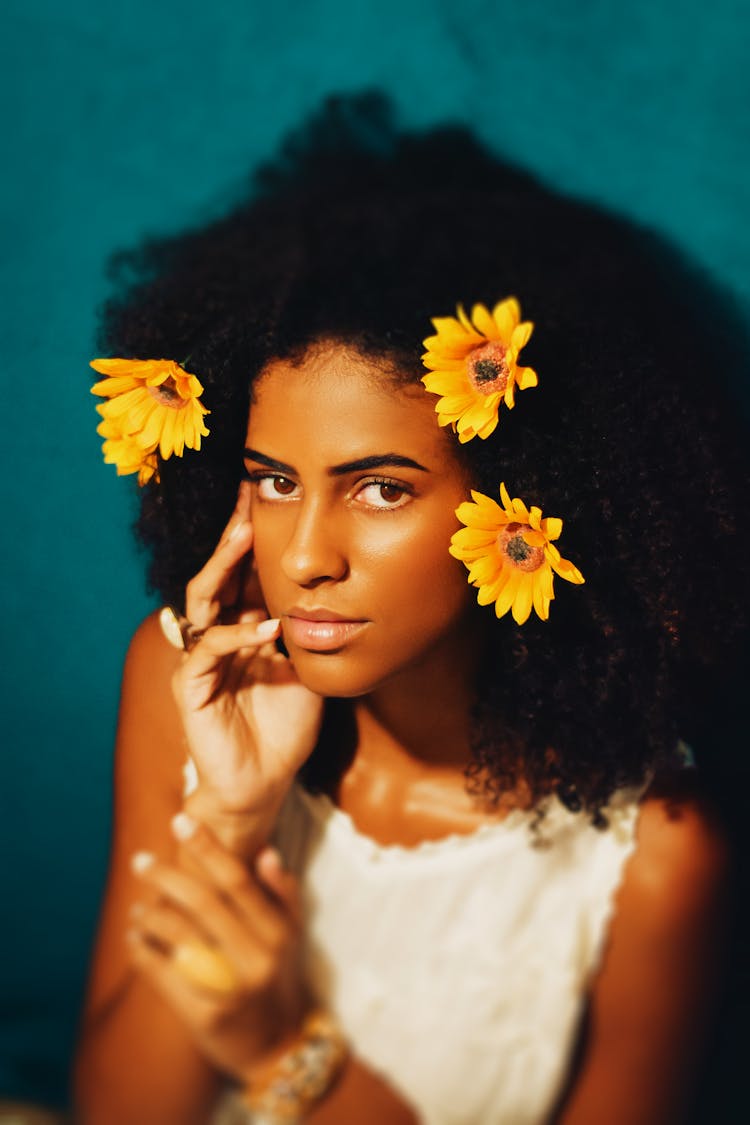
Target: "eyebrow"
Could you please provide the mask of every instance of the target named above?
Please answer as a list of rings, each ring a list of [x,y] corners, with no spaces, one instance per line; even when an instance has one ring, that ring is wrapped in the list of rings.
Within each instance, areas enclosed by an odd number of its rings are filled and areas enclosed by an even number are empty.
[[[392,466],[415,469],[424,472],[429,472],[427,468],[410,458],[390,452],[382,455],[377,455],[356,459],[333,466],[327,470],[330,475],[336,477],[359,471],[366,471],[388,466]],[[269,457],[255,450],[247,448],[243,451],[245,458],[249,459],[283,474],[296,475],[296,471],[292,466]]]

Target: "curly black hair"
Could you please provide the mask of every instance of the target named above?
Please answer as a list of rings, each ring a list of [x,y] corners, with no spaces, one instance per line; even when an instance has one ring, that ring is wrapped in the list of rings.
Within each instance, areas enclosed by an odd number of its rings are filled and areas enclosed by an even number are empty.
[[[558,588],[550,619],[516,626],[508,616],[493,625],[478,687],[470,775],[492,796],[524,779],[536,800],[554,789],[571,808],[585,808],[597,819],[612,792],[671,762],[679,737],[693,741],[711,691],[744,634],[750,546],[741,513],[748,482],[747,445],[724,379],[739,350],[740,323],[724,299],[657,236],[594,206],[565,197],[493,156],[464,128],[444,127],[416,135],[397,131],[383,97],[332,98],[253,178],[246,198],[227,216],[178,237],[155,240],[115,261],[119,292],[105,310],[101,347],[113,355],[184,360],[203,382],[211,432],[201,451],[160,464],[161,483],[144,487],[138,533],[151,552],[150,582],[169,602],[181,602],[186,581],[207,559],[235,502],[252,382],[271,357],[298,357],[316,340],[345,341],[415,381],[425,372],[419,357],[433,316],[454,314],[457,302],[490,304],[513,293],[537,328],[522,357],[541,377],[486,441],[474,439],[462,448],[479,490],[495,496],[502,478],[514,494],[565,520],[564,553],[582,567],[586,586]]]

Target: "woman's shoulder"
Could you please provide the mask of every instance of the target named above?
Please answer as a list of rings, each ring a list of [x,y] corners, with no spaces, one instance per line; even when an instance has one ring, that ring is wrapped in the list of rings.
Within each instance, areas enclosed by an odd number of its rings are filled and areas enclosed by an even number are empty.
[[[635,847],[626,865],[602,960],[592,986],[585,1053],[561,1123],[597,1120],[605,1104],[621,1108],[611,1119],[655,1122],[683,1119],[681,1108],[691,1096],[692,1082],[708,1035],[726,947],[730,855],[725,830],[710,800],[702,793],[699,778],[691,769],[656,777],[642,797],[637,823]]]
[[[118,724],[117,767],[120,774],[147,771],[152,775],[158,772],[179,781],[185,756],[180,719],[172,693],[172,678],[180,663],[181,654],[166,641],[159,623],[159,611],[154,611],[145,618],[135,630],[128,649],[124,668]]]
[[[166,639],[160,623],[161,608],[148,614],[139,624],[132,635],[128,649],[126,661],[126,672],[132,669],[150,671],[152,675],[160,675],[169,680],[180,661],[180,653]]]
[[[162,714],[166,699],[171,699],[171,688],[172,678],[180,663],[181,653],[166,640],[159,621],[160,610],[154,610],[138,625],[129,643],[123,673],[123,705],[132,703],[140,709],[154,706]]]
[[[717,808],[701,786],[700,777],[694,769],[683,769],[657,775],[650,784],[641,801],[636,836],[636,845],[624,876],[619,914],[631,914],[654,927],[669,929],[696,922],[715,913],[729,889],[732,861],[728,835]]]

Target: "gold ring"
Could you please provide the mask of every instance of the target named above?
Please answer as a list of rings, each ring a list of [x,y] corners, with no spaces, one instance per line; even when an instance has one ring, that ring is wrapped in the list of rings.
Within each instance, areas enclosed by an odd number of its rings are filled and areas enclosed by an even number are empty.
[[[171,645],[177,649],[189,652],[203,635],[206,630],[195,627],[185,616],[180,614],[171,605],[165,605],[159,613],[159,623],[164,636]]]
[[[194,983],[220,993],[229,993],[235,990],[239,983],[239,978],[232,965],[223,953],[205,943],[197,941],[189,941],[176,944],[172,952],[172,962],[182,976]]]

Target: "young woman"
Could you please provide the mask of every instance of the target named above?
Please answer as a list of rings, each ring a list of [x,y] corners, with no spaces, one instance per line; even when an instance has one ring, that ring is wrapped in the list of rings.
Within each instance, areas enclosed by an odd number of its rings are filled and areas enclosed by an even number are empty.
[[[136,260],[138,280],[109,307],[103,344],[115,360],[97,361],[106,458],[144,484],[140,535],[152,550],[151,582],[176,609],[151,616],[136,633],[127,660],[119,725],[112,862],[75,1068],[81,1125],[203,1125],[210,1121],[502,1125],[658,1125],[685,1120],[710,1022],[725,924],[729,861],[725,836],[685,757],[741,632],[749,545],[739,510],[748,477],[740,440],[722,398],[710,309],[697,321],[655,241],[594,209],[560,197],[493,159],[460,130],[397,137],[372,107],[333,105],[257,179],[251,200],[211,227],[147,247]]]

